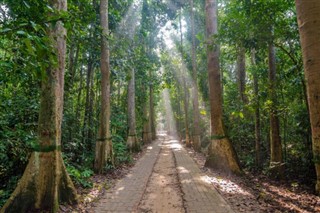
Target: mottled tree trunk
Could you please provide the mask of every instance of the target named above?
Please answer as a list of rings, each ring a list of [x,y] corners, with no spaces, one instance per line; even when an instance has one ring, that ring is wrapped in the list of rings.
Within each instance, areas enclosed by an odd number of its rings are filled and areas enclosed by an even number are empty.
[[[191,12],[191,23],[192,43],[192,60],[193,80],[193,146],[196,151],[201,151],[201,147],[200,128],[200,121],[199,100],[198,93],[197,72],[196,52],[195,31],[194,17],[193,4],[193,0],[190,0]]]
[[[277,108],[276,83],[276,68],[275,47],[271,41],[268,48],[269,56],[268,54],[269,62],[269,96],[271,101],[270,112],[270,150],[271,154],[270,159],[270,166],[273,177],[279,178],[283,177],[284,173],[284,168],[282,156],[282,147],[281,142],[280,131],[279,118]]]
[[[127,142],[127,146],[129,149],[130,150],[138,150],[139,148],[139,146],[136,135],[136,125],[135,106],[135,73],[134,69],[131,69],[130,74],[130,78],[128,86],[128,124],[129,128]]]
[[[237,64],[237,80],[239,91],[241,101],[246,104],[248,101],[248,99],[245,93],[246,87],[246,72],[245,67],[246,69],[245,56],[245,49],[242,47],[240,47],[238,51]]]
[[[112,143],[111,139],[110,124],[110,77],[109,52],[109,47],[107,37],[109,35],[108,18],[108,0],[100,0],[100,22],[102,30],[101,43],[101,56],[100,60],[101,72],[101,104],[100,121],[98,135],[96,142],[95,152],[95,156],[94,169],[96,173],[102,173],[103,169],[107,162],[113,163]]]
[[[75,189],[71,180],[66,170],[61,154],[61,126],[63,111],[64,77],[66,50],[66,31],[61,21],[58,22],[49,26],[47,32],[57,54],[57,66],[53,64],[48,69],[46,73],[46,78],[42,82],[38,132],[38,145],[34,147],[34,151],[31,156],[25,171],[15,190],[1,210],[1,212],[12,212],[19,213],[26,212],[45,211],[56,212],[59,207],[59,202],[74,203],[78,200]],[[50,6],[59,11],[67,11],[67,4],[66,0],[51,0]]]
[[[255,51],[254,48],[251,52],[251,63],[254,68],[253,79],[254,89],[255,109],[255,163],[257,168],[260,168],[261,166],[261,138],[260,112],[259,92],[259,84],[257,72],[256,67],[256,62]]]
[[[317,180],[315,189],[318,194],[320,194],[320,39],[319,41],[320,33],[320,0],[307,0],[309,1],[296,0],[296,4],[298,21],[303,58],[307,88],[310,117],[312,136],[313,155],[317,176]]]
[[[218,27],[217,24],[217,4],[216,0],[206,0],[206,28],[208,40],[207,43],[207,56],[209,84],[210,103],[211,119],[211,129],[212,127],[211,143],[209,147],[209,155],[207,158],[205,165],[225,172],[240,173],[240,168],[237,156],[235,151],[230,141],[225,133],[223,122],[222,97],[222,86],[221,81],[219,61],[220,47],[213,42],[212,38],[217,32]]]

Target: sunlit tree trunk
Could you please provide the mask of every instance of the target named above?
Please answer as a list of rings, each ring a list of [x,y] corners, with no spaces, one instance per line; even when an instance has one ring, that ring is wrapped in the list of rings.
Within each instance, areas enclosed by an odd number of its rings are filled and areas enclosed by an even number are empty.
[[[177,134],[179,138],[180,142],[182,139],[182,131],[183,127],[182,120],[183,115],[182,115],[183,113],[181,101],[181,95],[182,97],[181,88],[179,84],[177,87],[177,94],[179,94],[179,97],[177,97],[177,103],[178,101],[177,108],[176,120],[177,126]],[[178,72],[179,74],[179,71]]]
[[[102,30],[101,43],[101,57],[100,61],[101,71],[101,103],[100,122],[99,126],[98,137],[96,141],[95,156],[94,169],[96,173],[102,173],[103,169],[107,162],[113,163],[112,143],[111,139],[110,124],[110,76],[109,53],[109,47],[107,37],[109,35],[108,18],[108,0],[100,0],[100,22]]]
[[[193,146],[196,151],[201,151],[201,147],[200,128],[200,121],[199,100],[198,93],[197,72],[196,51],[195,33],[194,14],[193,5],[193,0],[190,0],[191,12],[191,23],[192,43],[192,60],[193,80],[193,130]]]
[[[185,120],[185,142],[187,147],[190,147],[191,145],[189,135],[189,111],[188,113],[189,105],[189,100],[188,96],[189,94],[187,86],[187,81],[186,77],[187,73],[186,67],[185,69],[183,65],[181,67],[181,78],[183,85],[184,99],[183,97]],[[182,22],[181,18],[182,14],[182,10],[181,8],[180,15],[180,37],[181,53],[182,57],[181,55],[182,64],[183,64],[183,53],[184,55],[183,46],[183,41],[182,26]]]
[[[248,101],[247,97],[245,93],[246,85],[246,71],[245,50],[243,47],[240,47],[238,51],[237,64],[237,77],[239,92],[241,101],[246,104]]]
[[[57,65],[51,64],[46,72],[46,76],[42,81],[40,107],[38,127],[38,145],[34,147],[35,151],[33,152],[23,175],[11,196],[1,210],[1,212],[14,212],[16,213],[45,211],[56,212],[59,207],[59,202],[74,203],[77,201],[76,191],[70,178],[66,170],[61,154],[61,126],[63,110],[64,80],[66,49],[66,31],[61,20],[48,27],[47,32],[57,55]],[[59,11],[67,11],[67,0],[53,0],[49,2],[51,7]]]
[[[130,78],[128,86],[128,119],[129,129],[127,141],[127,146],[129,149],[130,150],[138,150],[139,147],[136,134],[136,125],[135,106],[135,70],[133,69],[131,69],[130,74]]]
[[[240,168],[237,157],[236,153],[230,141],[225,133],[223,122],[222,97],[222,88],[220,72],[219,60],[220,48],[218,44],[213,41],[213,37],[217,32],[217,0],[206,0],[206,28],[208,40],[207,41],[207,61],[209,82],[209,86],[211,119],[211,129],[212,127],[211,143],[209,147],[209,155],[207,158],[205,165],[222,171],[236,173],[240,173]]]
[[[315,189],[318,194],[320,194],[320,39],[319,41],[320,33],[320,1],[316,0],[296,0],[296,4],[298,21],[303,58],[307,88],[310,117],[312,136],[313,155],[317,176],[317,180]]]
[[[256,167],[259,168],[261,167],[261,138],[260,112],[259,92],[259,84],[257,72],[256,67],[256,62],[255,51],[254,48],[251,52],[251,63],[254,68],[253,79],[254,89],[255,109],[255,159]]]
[[[280,133],[280,128],[278,112],[277,107],[276,84],[276,61],[275,48],[272,42],[270,42],[268,48],[269,56],[268,54],[269,62],[269,96],[271,101],[270,112],[270,150],[271,154],[270,159],[270,167],[274,177],[278,177],[279,178],[283,177],[284,168],[282,154],[282,149]]]
[[[188,87],[187,89],[186,82],[186,77],[183,77],[183,81],[184,95],[184,100],[183,98],[184,106],[185,122],[185,142],[187,147],[190,147],[191,145],[190,139],[189,136],[190,135],[189,130],[189,97],[188,99],[189,94]]]

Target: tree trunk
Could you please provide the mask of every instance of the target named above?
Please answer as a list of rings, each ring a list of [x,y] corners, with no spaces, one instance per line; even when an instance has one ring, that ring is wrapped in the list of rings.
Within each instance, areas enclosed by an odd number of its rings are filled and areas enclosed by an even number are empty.
[[[149,88],[149,111],[150,127],[150,131],[151,135],[150,138],[151,140],[155,140],[156,138],[156,127],[155,122],[154,105],[154,97],[153,99],[154,94],[153,90],[152,75],[151,70],[149,70],[150,83]]]
[[[182,26],[182,22],[181,18],[182,14],[182,10],[181,8],[180,15],[180,36],[181,54],[181,58],[182,62],[181,67],[181,79],[183,83],[183,88],[184,96],[183,100],[184,104],[185,124],[185,142],[187,147],[190,147],[191,145],[189,135],[189,115],[188,108],[189,104],[188,95],[188,89],[186,85],[186,83],[187,79],[186,79],[185,75],[187,75],[187,71],[185,67],[184,69],[183,62],[184,53],[183,48],[183,41]]]
[[[302,51],[307,87],[308,99],[309,107],[312,138],[313,155],[317,176],[317,180],[315,188],[316,193],[320,194],[320,97],[320,42],[319,38],[320,34],[320,19],[319,15],[320,11],[320,1],[316,0],[307,0],[309,1],[296,0],[296,4],[298,21]]]
[[[129,129],[127,141],[127,146],[129,149],[130,150],[135,150],[135,151],[139,149],[139,146],[138,141],[136,135],[136,125],[135,106],[135,70],[133,69],[131,69],[130,74],[130,78],[128,86],[128,119]]]
[[[153,90],[153,86],[151,83],[149,88],[150,92],[150,114],[151,130],[151,139],[154,140],[156,139],[156,129],[155,120],[154,105]]]
[[[255,52],[254,48],[251,52],[251,61],[252,65],[254,68],[253,79],[254,89],[255,109],[255,162],[256,166],[258,169],[261,168],[261,138],[260,112],[259,92],[259,84],[257,72],[256,68],[256,64]]]
[[[269,56],[268,54],[269,62],[269,88],[271,104],[270,109],[270,150],[271,154],[270,159],[270,167],[272,176],[278,178],[282,178],[284,174],[284,168],[282,154],[282,149],[280,133],[280,129],[278,113],[277,107],[276,84],[276,68],[275,47],[271,41],[268,48]]]
[[[92,89],[90,88],[94,85],[92,85],[93,73],[93,60],[91,56],[89,56],[87,68],[86,85],[86,96],[85,109],[83,125],[83,132],[82,143],[84,144],[88,144],[89,142],[89,129],[93,127],[90,126],[90,123],[92,112],[91,102],[92,98],[91,99],[92,92],[91,94]]]
[[[41,210],[56,212],[59,207],[59,202],[76,203],[77,199],[76,191],[70,178],[66,171],[64,163],[62,159],[61,150],[61,126],[63,110],[64,80],[66,49],[66,31],[61,21],[49,26],[47,32],[57,54],[57,67],[53,63],[48,69],[46,78],[42,82],[38,132],[38,145],[34,147],[34,151],[31,156],[25,171],[15,190],[1,210],[1,212],[33,212]],[[54,0],[49,2],[51,7],[59,11],[67,11],[67,4],[66,0]]]
[[[178,93],[177,102],[178,102],[177,107],[177,116],[176,120],[177,126],[177,134],[180,142],[182,139],[182,131],[183,125],[181,119],[183,117],[181,107],[182,109],[181,104],[181,99],[180,99],[182,95],[181,90],[180,85],[177,85],[177,95]],[[178,72],[179,74],[179,71]]]
[[[186,85],[186,79],[187,78],[183,77],[183,81],[184,95],[184,100],[183,98],[184,105],[185,121],[185,142],[187,147],[191,147],[191,144],[189,136],[189,109],[188,111],[189,105],[189,97],[188,99],[189,94],[188,89]]]
[[[192,48],[192,60],[193,80],[193,120],[194,118],[193,125],[193,146],[196,151],[201,151],[201,147],[200,128],[200,121],[199,100],[198,93],[197,72],[196,51],[195,32],[194,15],[193,6],[194,8],[193,0],[190,0],[191,10],[191,18]]]
[[[101,56],[100,60],[101,72],[101,104],[100,121],[98,135],[96,142],[95,152],[95,156],[94,169],[96,173],[102,173],[103,169],[107,162],[111,162],[113,165],[113,160],[112,145],[110,127],[110,76],[109,53],[109,47],[107,37],[109,35],[108,18],[108,0],[100,0],[100,22],[102,30],[101,41]]]
[[[80,81],[78,89],[77,99],[76,114],[76,119],[78,119],[77,122],[81,123],[80,120],[81,120],[80,118],[81,104],[81,100],[83,84],[83,70],[84,69],[80,68]],[[77,130],[79,130],[75,132],[80,133],[81,133],[81,127],[79,126],[77,126]]]
[[[237,64],[237,77],[239,92],[241,101],[245,104],[248,103],[248,99],[245,93],[246,85],[246,72],[245,67],[246,69],[245,58],[245,49],[242,47],[240,47],[238,51]]]
[[[220,72],[219,59],[220,47],[212,41],[212,37],[217,34],[217,4],[216,0],[206,0],[206,18],[207,44],[207,59],[209,83],[209,87],[211,115],[211,126],[212,130],[211,143],[209,149],[209,155],[207,158],[205,165],[225,172],[239,173],[241,172],[237,156],[235,151],[230,141],[225,133],[223,122],[222,97],[222,88]]]
[[[143,110],[144,111],[143,115],[144,114],[143,133],[143,137],[142,135],[143,143],[145,144],[150,143],[152,139],[149,137],[151,136],[150,131],[150,120],[149,115],[148,108],[151,109],[147,106],[149,105],[148,98],[147,98],[146,102],[145,102]]]

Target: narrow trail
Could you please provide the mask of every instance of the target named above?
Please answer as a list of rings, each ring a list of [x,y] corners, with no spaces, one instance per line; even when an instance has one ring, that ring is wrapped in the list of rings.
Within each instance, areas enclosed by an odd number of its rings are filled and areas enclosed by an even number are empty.
[[[172,150],[168,141],[162,142],[162,147],[158,158],[147,186],[144,196],[139,205],[138,212],[159,212],[178,213],[185,212],[183,204],[182,194],[178,179],[178,176],[175,164],[175,162]]]
[[[159,139],[148,146],[146,154],[140,158],[127,176],[118,182],[112,190],[105,194],[103,198],[96,204],[95,212],[100,213],[104,212],[129,213],[181,213],[185,212],[196,213],[207,213],[211,212],[220,213],[230,213],[234,212],[231,208],[216,190],[209,186],[205,179],[205,175],[201,171],[197,165],[175,138],[165,135],[159,135]]]

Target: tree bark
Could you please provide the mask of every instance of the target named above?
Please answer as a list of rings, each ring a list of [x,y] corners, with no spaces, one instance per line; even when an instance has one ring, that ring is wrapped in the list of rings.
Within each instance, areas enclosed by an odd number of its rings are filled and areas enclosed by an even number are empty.
[[[261,132],[260,115],[260,111],[259,92],[259,84],[257,72],[256,67],[256,61],[255,52],[254,48],[251,52],[251,63],[254,68],[253,79],[254,88],[255,108],[255,162],[256,166],[258,169],[261,168]]]
[[[245,104],[248,103],[248,99],[245,93],[246,85],[246,72],[245,67],[246,69],[245,56],[245,49],[242,47],[240,47],[238,51],[237,64],[237,77],[239,92],[241,101]]]
[[[211,118],[211,129],[212,133],[211,139],[211,143],[209,147],[209,155],[207,158],[205,165],[225,172],[240,173],[241,171],[236,153],[228,137],[226,136],[223,123],[222,96],[222,88],[220,72],[219,60],[220,48],[218,44],[213,41],[213,36],[217,34],[217,0],[206,0],[206,19],[207,43],[207,60],[209,83],[210,104]]]
[[[136,125],[135,106],[135,70],[133,69],[131,69],[130,74],[130,78],[128,86],[128,120],[129,128],[127,142],[127,146],[131,151],[135,151],[139,149],[139,146],[138,141],[136,135]]]
[[[109,162],[113,163],[112,142],[111,138],[110,125],[110,76],[109,53],[109,47],[107,37],[109,35],[108,18],[108,0],[100,0],[100,22],[102,30],[101,41],[101,56],[100,60],[101,78],[101,103],[100,122],[99,126],[98,137],[96,141],[94,169],[96,173],[102,173],[104,166]]]
[[[42,84],[40,100],[40,106],[38,128],[38,145],[35,146],[25,171],[15,190],[1,210],[1,212],[26,212],[45,211],[56,212],[59,207],[59,202],[64,202],[72,204],[77,202],[77,194],[72,182],[66,170],[61,153],[61,127],[63,111],[64,78],[66,51],[66,31],[61,21],[49,26],[47,30],[48,35],[53,45],[54,49],[57,54],[57,65],[53,64],[46,70],[46,79],[42,79]],[[53,0],[49,2],[51,7],[59,11],[67,11],[67,0]]]
[[[317,176],[317,180],[315,188],[317,194],[320,194],[320,97],[320,39],[319,41],[320,33],[320,1],[316,0],[307,0],[309,1],[295,0],[296,4],[298,21],[304,66],[308,97],[312,138],[313,155]]]
[[[193,9],[194,5],[193,0],[190,0],[191,12],[191,18],[192,48],[192,60],[193,80],[193,130],[193,146],[196,151],[201,151],[201,147],[200,128],[200,121],[199,100],[198,93],[197,72],[196,51],[195,32],[194,15],[194,11]]]
[[[270,165],[272,176],[278,178],[282,178],[284,174],[284,169],[282,153],[282,149],[280,133],[280,127],[277,107],[276,84],[276,66],[275,49],[274,45],[271,41],[268,46],[269,70],[269,92],[270,92],[269,96],[271,101],[270,112],[270,150],[271,154],[270,159]]]

